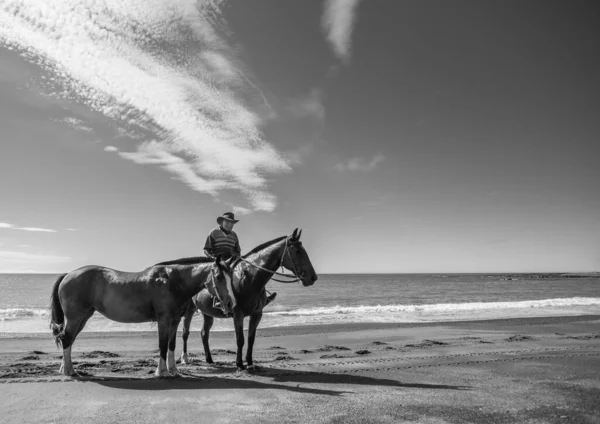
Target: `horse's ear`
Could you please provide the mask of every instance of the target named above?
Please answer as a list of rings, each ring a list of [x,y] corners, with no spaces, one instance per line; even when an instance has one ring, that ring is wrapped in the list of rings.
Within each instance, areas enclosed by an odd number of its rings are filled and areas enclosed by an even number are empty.
[[[297,239],[299,240],[301,236],[302,232],[302,229],[300,229],[297,235]]]
[[[292,239],[296,239],[298,236],[297,237],[298,228],[296,228],[293,232],[291,236]]]

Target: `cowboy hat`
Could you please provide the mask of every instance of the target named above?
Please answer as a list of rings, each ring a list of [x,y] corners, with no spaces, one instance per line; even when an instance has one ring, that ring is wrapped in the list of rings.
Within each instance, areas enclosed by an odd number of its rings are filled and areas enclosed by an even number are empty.
[[[239,220],[236,220],[234,216],[234,213],[230,212],[227,212],[217,218],[217,222],[220,226],[222,222],[222,220],[227,220],[232,222],[235,223],[239,222]]]

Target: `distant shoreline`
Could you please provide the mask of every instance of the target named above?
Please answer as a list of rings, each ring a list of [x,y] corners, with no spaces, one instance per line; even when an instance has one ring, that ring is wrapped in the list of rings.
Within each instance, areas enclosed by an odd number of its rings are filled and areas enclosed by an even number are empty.
[[[353,272],[335,273],[319,273],[320,276],[333,276],[356,275],[404,275],[409,276],[416,275],[441,277],[454,276],[477,276],[494,278],[501,277],[505,277],[515,279],[535,279],[590,278],[600,278],[600,272],[528,272],[518,273],[508,272],[504,273],[488,272],[433,272],[429,273],[411,272],[380,273],[374,272],[367,273],[361,272],[351,273]],[[71,271],[49,273],[43,272],[0,272],[0,276],[5,275],[15,275],[24,276],[28,275],[43,276],[55,276],[67,273]]]

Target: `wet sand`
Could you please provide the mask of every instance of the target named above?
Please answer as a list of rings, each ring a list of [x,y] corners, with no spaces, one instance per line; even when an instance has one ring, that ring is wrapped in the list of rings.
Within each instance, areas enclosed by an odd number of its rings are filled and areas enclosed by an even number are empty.
[[[211,333],[211,346],[216,365],[205,364],[199,332],[191,333],[189,347],[193,361],[191,365],[179,365],[180,377],[157,379],[152,376],[158,360],[156,333],[82,333],[73,349],[74,367],[82,376],[76,380],[58,375],[61,353],[48,335],[31,335],[13,338],[0,338],[0,407],[3,423],[117,423],[191,422],[230,423],[600,423],[600,316],[582,316],[499,320],[434,324],[357,324],[259,329],[254,356],[260,370],[239,372],[235,368],[235,338],[231,332]],[[182,352],[180,338],[176,353]]]

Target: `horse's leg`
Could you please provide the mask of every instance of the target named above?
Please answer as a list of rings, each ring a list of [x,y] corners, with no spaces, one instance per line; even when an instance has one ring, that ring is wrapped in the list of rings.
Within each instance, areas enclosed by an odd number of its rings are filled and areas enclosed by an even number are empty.
[[[262,317],[262,310],[250,316],[249,322],[248,335],[248,344],[247,348],[246,361],[249,368],[257,369],[256,368],[253,363],[253,357],[252,359],[254,340],[255,342],[256,331]]]
[[[242,352],[244,344],[244,340],[243,325],[244,316],[242,312],[238,311],[234,311],[234,324],[236,336],[237,346],[237,350],[236,363],[238,370],[244,370],[245,368],[242,358]]]
[[[192,302],[186,311],[184,316],[183,325],[183,335],[182,333],[183,346],[181,358],[181,364],[189,364],[190,362],[188,357],[187,348],[187,342],[189,337],[190,331],[191,322],[196,310],[195,306]]]
[[[205,354],[205,361],[209,364],[214,364],[212,357],[209,346],[209,334],[211,329],[214,322],[214,318],[206,314],[203,314],[203,326],[201,332],[201,336]]]
[[[169,330],[170,320],[167,318],[158,318],[158,334],[159,348],[160,356],[158,365],[154,375],[157,377],[163,377],[169,375],[168,371],[166,367],[166,359],[168,347],[169,337]]]
[[[175,360],[175,352],[177,333],[178,326],[181,320],[181,317],[173,320],[169,328],[169,338],[167,358],[167,368],[168,372],[172,375],[177,375],[178,371]]]
[[[76,316],[71,315],[70,317],[66,317],[66,321],[63,334],[61,337],[61,342],[63,349],[63,356],[59,372],[64,375],[69,376],[78,376],[73,367],[71,354],[72,350],[72,346],[77,336],[81,331],[90,317],[94,314],[95,310],[91,309],[83,315],[79,314]]]

